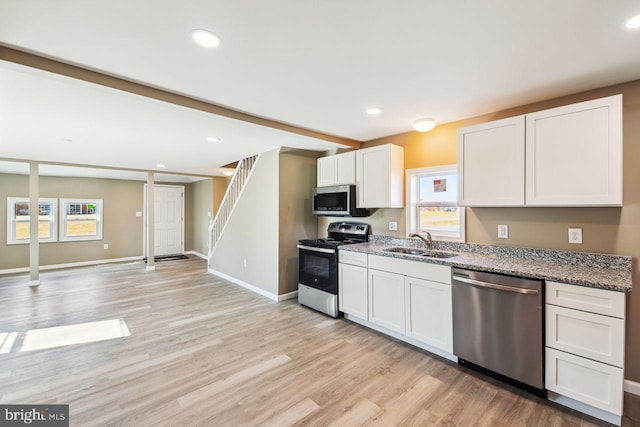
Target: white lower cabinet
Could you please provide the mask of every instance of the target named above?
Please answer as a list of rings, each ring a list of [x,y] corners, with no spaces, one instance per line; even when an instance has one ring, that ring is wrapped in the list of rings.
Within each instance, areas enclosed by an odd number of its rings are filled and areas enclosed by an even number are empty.
[[[340,263],[338,271],[339,285],[339,310],[343,312],[363,319],[368,321],[368,285],[367,268],[363,267]]]
[[[375,324],[394,331],[405,334],[405,317],[404,276],[399,274],[369,269],[368,274],[369,312],[369,321]]]
[[[546,347],[546,388],[561,395],[569,397],[578,401],[617,415],[621,415],[623,408],[623,369],[598,362]]]
[[[453,353],[452,314],[452,293],[450,284],[441,283],[409,277],[405,277],[405,321],[406,335],[427,344],[449,352]]]
[[[546,388],[559,396],[549,396],[557,402],[613,423],[620,424],[623,411],[623,401],[625,330],[625,294],[608,290],[584,287],[548,281],[546,285],[546,357],[545,378]]]

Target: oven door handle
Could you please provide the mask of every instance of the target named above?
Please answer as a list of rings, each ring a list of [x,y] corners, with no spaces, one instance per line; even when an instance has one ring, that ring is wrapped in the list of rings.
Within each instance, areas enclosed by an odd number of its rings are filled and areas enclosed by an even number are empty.
[[[334,254],[336,250],[332,249],[329,249],[313,247],[302,245],[297,245],[297,248],[310,251],[330,254]]]

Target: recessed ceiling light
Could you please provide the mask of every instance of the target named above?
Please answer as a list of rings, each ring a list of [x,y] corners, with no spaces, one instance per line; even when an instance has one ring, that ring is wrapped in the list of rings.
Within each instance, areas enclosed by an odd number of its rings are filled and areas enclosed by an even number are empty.
[[[626,27],[630,29],[633,29],[640,28],[640,14],[639,14],[629,19],[626,23]]]
[[[221,140],[220,138],[214,137],[207,137],[206,140],[210,142],[220,142]]]
[[[382,111],[382,109],[378,107],[370,107],[365,110],[366,114],[371,115],[377,115],[381,113]]]
[[[424,119],[419,119],[414,122],[413,125],[413,129],[419,132],[425,132],[429,131],[435,127],[436,123],[434,119],[430,118],[422,118]]]
[[[156,167],[159,168],[165,168],[165,165],[163,164],[156,164]]]
[[[70,143],[74,141],[70,138],[66,138],[62,140],[62,141],[66,143]]]
[[[214,48],[220,45],[221,41],[219,37],[209,31],[200,29],[196,29],[191,32],[192,37],[195,42],[200,45],[204,47],[210,48]]]
[[[232,171],[225,170],[227,171],[223,171],[223,175],[228,176],[230,176],[234,174],[234,172]]]

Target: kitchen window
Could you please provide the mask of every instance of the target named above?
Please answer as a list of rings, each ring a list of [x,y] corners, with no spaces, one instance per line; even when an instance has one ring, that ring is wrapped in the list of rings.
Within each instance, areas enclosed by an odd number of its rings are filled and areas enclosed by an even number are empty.
[[[60,241],[74,241],[97,240],[102,240],[102,232],[103,226],[102,221],[103,201],[100,199],[60,199]]]
[[[465,208],[458,206],[457,197],[457,166],[453,165],[407,170],[407,217],[408,233],[414,233],[429,232],[435,238],[443,240],[465,241]]]
[[[30,203],[29,198],[23,197],[7,197],[7,244],[25,244],[30,242]],[[38,234],[39,242],[44,243],[57,241],[57,225],[56,221],[57,203],[57,199],[41,198],[38,204]]]

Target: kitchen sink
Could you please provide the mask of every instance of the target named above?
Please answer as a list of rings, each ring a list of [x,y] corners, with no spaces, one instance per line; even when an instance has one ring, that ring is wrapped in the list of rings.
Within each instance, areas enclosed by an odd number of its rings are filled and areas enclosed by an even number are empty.
[[[384,249],[384,251],[394,253],[399,253],[403,254],[421,256],[433,258],[450,258],[458,255],[455,253],[445,252],[423,249],[412,248],[404,247],[392,247],[390,248]]]

